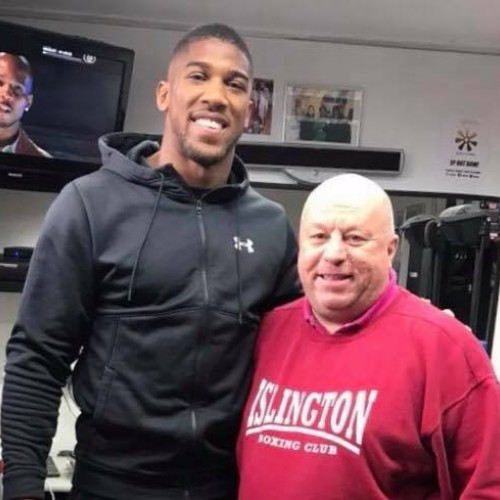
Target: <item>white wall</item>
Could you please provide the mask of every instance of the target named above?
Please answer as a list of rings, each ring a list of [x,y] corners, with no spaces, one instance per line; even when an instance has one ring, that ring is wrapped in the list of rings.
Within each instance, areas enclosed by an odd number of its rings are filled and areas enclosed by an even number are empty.
[[[497,164],[500,157],[500,104],[500,56],[394,48],[271,39],[248,38],[255,62],[256,76],[275,79],[275,108],[271,140],[280,141],[282,136],[284,104],[284,88],[287,83],[337,85],[348,85],[364,89],[361,138],[361,146],[403,148],[406,156],[406,169],[400,177],[380,179],[383,186],[393,190],[460,193],[495,197],[499,195],[500,171]],[[163,76],[170,52],[182,33],[164,30],[40,20],[10,19],[23,23],[98,39],[132,48],[137,53],[126,125],[127,130],[161,133],[162,117],[155,111],[153,92],[157,80]],[[472,126],[479,134],[474,158],[480,162],[480,179],[454,178],[444,175],[452,154],[456,150],[455,135],[463,120],[476,123]]]
[[[40,225],[47,210],[56,195],[55,193],[17,191],[13,190],[0,189],[0,251],[3,247],[19,245],[32,246],[37,240]]]
[[[40,226],[47,210],[56,195],[52,193],[28,192],[0,189],[0,252],[4,247],[17,245],[34,246],[38,237]],[[5,359],[5,347],[17,315],[21,297],[20,293],[0,292],[0,400],[1,398],[1,386],[3,382]],[[57,455],[57,451],[72,449],[75,442],[74,422],[78,411],[75,404],[66,396],[61,403],[57,432],[53,442],[53,453]]]
[[[53,441],[52,452],[55,456],[59,450],[72,450],[76,441],[74,426],[78,410],[75,404],[69,396],[68,392],[65,390],[65,396],[62,400],[59,412],[58,429]],[[0,292],[0,402],[1,400],[1,388],[3,383],[5,359],[5,347],[15,321],[20,302],[21,294],[17,293],[8,293]],[[0,457],[1,455],[1,442],[0,444]]]
[[[361,86],[364,92],[361,139],[361,145],[368,147],[395,147],[405,149],[406,168],[400,177],[378,179],[382,186],[392,190],[466,194],[499,197],[500,171],[498,164],[500,157],[500,56],[430,51],[270,39],[252,38],[248,41],[254,56],[256,76],[275,79],[275,94],[272,141],[281,141],[284,106],[284,88],[287,83]],[[153,92],[158,79],[163,77],[170,52],[182,33],[172,31],[42,20],[12,19],[8,20],[102,40],[131,48],[137,52],[125,129],[160,134],[162,127],[162,117],[155,109]],[[0,247],[10,244],[28,244],[35,241],[40,219],[54,195],[0,191]],[[463,120],[474,121],[479,133],[479,144],[476,157],[480,162],[480,177],[476,179],[450,178],[444,173],[455,148],[454,133]],[[298,217],[297,208],[292,200],[292,219]],[[279,195],[295,199],[291,194]],[[495,338],[500,344],[500,332]],[[500,374],[500,361],[496,367]],[[248,135],[247,140],[256,139]]]
[[[47,209],[56,195],[52,193],[26,192],[0,189],[0,253],[4,247],[17,245],[26,246],[34,246],[38,236],[40,226]],[[20,294],[16,293],[0,293],[0,366],[3,367],[5,358],[5,343],[9,335],[18,310]],[[0,374],[0,382],[3,375],[3,369]]]
[[[0,365],[1,369],[0,376],[0,384],[3,380],[3,368],[5,364],[5,346],[8,338],[9,338],[12,327],[16,317],[21,295],[17,293],[4,293],[0,292]]]

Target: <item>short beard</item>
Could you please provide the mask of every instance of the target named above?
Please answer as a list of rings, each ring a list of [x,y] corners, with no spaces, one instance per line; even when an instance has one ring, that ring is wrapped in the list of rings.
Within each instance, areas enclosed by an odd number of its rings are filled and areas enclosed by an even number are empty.
[[[184,156],[205,168],[208,168],[220,162],[229,156],[236,145],[239,138],[235,140],[225,148],[221,149],[219,153],[211,154],[206,154],[189,144],[189,142],[184,135],[181,139],[181,151]]]

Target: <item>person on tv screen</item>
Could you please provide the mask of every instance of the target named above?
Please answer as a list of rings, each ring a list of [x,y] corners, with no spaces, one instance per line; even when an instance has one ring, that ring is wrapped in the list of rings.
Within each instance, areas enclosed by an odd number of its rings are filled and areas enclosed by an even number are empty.
[[[258,339],[254,380],[245,410],[239,442],[240,488],[239,500],[442,499],[500,499],[500,387],[485,349],[471,331],[456,319],[398,286],[391,265],[398,244],[390,199],[380,186],[364,176],[344,174],[329,179],[312,191],[305,204],[300,221],[298,271],[306,296],[273,310],[264,317]]]
[[[28,112],[33,103],[33,72],[30,64],[25,57],[5,52],[0,52],[0,152],[50,157],[50,154],[35,144],[23,128],[21,123],[24,113]]]
[[[296,267],[296,240],[283,208],[252,189],[246,168],[234,150],[248,120],[253,67],[247,44],[230,26],[209,23],[183,35],[174,50],[165,79],[157,84],[156,101],[165,119],[161,143],[143,134],[112,133],[100,139],[104,167],[67,185],[49,208],[31,261],[18,316],[7,349],[1,419],[2,447],[4,463],[4,500],[43,498],[46,458],[55,432],[62,388],[70,375],[73,394],[81,412],[77,421],[72,500],[235,500],[237,492],[236,440],[251,373],[254,341],[262,313],[301,294]]]

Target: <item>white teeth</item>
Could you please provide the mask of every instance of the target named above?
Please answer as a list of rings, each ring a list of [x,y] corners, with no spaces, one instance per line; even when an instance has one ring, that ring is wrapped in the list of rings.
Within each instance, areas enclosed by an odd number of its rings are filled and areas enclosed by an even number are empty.
[[[200,118],[196,120],[196,123],[204,127],[205,127],[218,130],[222,128],[221,124],[213,120],[205,118]]]
[[[331,281],[333,280],[337,281],[339,280],[346,279],[346,277],[340,275],[322,274],[321,273],[320,277],[325,280]]]

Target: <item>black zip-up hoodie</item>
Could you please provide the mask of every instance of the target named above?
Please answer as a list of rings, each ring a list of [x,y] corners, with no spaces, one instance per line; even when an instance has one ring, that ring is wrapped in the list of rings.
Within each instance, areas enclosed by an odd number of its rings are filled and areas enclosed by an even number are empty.
[[[295,266],[296,254],[295,240],[282,208],[251,189],[243,163],[235,157],[228,185],[196,195],[170,165],[156,170],[140,164],[159,147],[138,134],[111,134],[100,140],[104,166],[99,171],[78,179],[66,186],[48,211],[30,266],[17,323],[9,340],[2,409],[2,440],[5,463],[4,500],[42,497],[45,457],[55,430],[61,387],[66,383],[73,360],[78,359],[72,374],[73,393],[82,412],[77,422],[75,484],[90,492],[113,498],[160,499],[178,490],[180,498],[188,498],[192,488],[206,488],[207,494],[230,492],[236,478],[235,444],[243,404],[251,375],[253,343],[262,312],[300,295]]]

